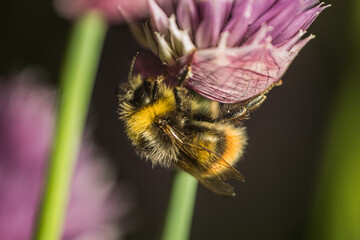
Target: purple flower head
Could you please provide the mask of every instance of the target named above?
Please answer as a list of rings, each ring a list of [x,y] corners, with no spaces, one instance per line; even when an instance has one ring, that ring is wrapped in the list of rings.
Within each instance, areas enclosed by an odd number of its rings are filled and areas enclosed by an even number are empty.
[[[20,75],[13,82],[0,84],[0,202],[0,239],[32,239],[44,181],[47,161],[51,145],[54,125],[55,93],[44,87],[40,87],[29,80],[29,75]],[[72,185],[65,226],[62,239],[67,240],[75,240],[92,239],[103,240],[118,239],[124,229],[119,228],[121,218],[127,213],[131,203],[124,195],[114,188],[114,181],[110,178],[105,176],[106,167],[102,156],[98,154],[93,144],[87,140],[82,144]]]
[[[191,74],[187,82],[188,87],[210,99],[226,103],[233,103],[243,101],[259,94],[280,79],[303,46],[315,36],[311,35],[302,40],[305,32],[321,11],[327,8],[315,0],[192,0],[178,0],[172,10],[162,8],[155,0],[149,0],[150,19],[143,24],[142,32],[137,29],[136,35],[140,42],[147,47],[171,68],[171,66],[183,66],[191,62]]]

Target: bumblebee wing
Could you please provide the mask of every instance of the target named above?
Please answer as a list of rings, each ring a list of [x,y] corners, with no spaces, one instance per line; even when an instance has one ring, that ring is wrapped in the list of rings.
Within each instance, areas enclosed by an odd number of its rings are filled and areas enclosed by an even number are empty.
[[[238,103],[258,95],[265,91],[268,87],[277,82],[282,74],[281,70],[279,66],[283,65],[283,59],[280,59],[272,54],[271,48],[266,47],[262,44],[258,44],[239,49],[227,48],[221,51],[217,48],[205,50],[200,50],[194,53],[191,68],[191,75],[186,81],[187,86],[209,99],[224,103]]]
[[[230,179],[237,179],[243,181],[245,180],[244,176],[220,156],[207,148],[199,144],[194,142],[177,129],[167,125],[165,131],[174,141],[183,154],[183,159],[179,159],[177,165],[184,170],[188,172],[198,179],[204,186],[218,194],[226,196],[234,196],[235,194],[231,185],[225,182]],[[204,153],[209,154],[208,161],[197,161],[199,151],[203,151]]]
[[[236,179],[243,181],[245,180],[244,176],[232,166],[224,159],[221,156],[207,148],[195,142],[190,139],[183,133],[175,128],[168,126],[171,130],[171,134],[173,135],[176,140],[176,144],[179,149],[185,154],[192,159],[196,161],[197,157],[197,152],[202,151],[209,154],[209,161],[205,162],[201,162],[197,161],[199,165],[199,169],[203,171],[207,169],[211,169],[216,175],[221,176],[221,180]]]
[[[199,180],[199,182],[207,188],[217,194],[229,197],[231,197],[235,196],[235,193],[233,188],[230,184],[226,183],[222,176],[213,171],[213,175],[206,176],[203,176],[202,172],[197,163],[196,165],[193,161],[184,159],[178,159],[180,160],[176,163],[178,167],[189,173]]]

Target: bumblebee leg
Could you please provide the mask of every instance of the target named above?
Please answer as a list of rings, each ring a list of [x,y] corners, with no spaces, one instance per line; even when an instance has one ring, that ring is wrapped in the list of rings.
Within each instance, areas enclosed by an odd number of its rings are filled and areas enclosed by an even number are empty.
[[[266,99],[267,98],[266,95],[272,88],[282,85],[282,80],[280,80],[277,82],[272,84],[264,91],[260,94],[244,102],[244,106],[247,110],[247,112],[251,112],[259,108]]]
[[[151,101],[153,102],[157,100],[158,98],[159,87],[161,83],[164,79],[165,77],[162,75],[158,76],[155,80],[154,79],[152,83],[151,96]]]
[[[191,64],[187,65],[181,74],[178,79],[177,85],[175,86],[180,87],[184,87],[185,81],[188,77],[189,73],[190,75],[191,69],[191,65],[189,65]]]
[[[245,106],[239,106],[239,107],[228,109],[224,111],[223,112],[220,116],[220,117],[214,120],[214,122],[221,122],[239,120],[246,119],[248,115],[247,114],[248,112]]]
[[[159,82],[157,79],[153,84],[152,90],[151,93],[151,100],[152,102],[156,101],[158,94],[159,86]]]
[[[279,86],[281,86],[283,83],[281,79],[276,82],[272,84],[266,89],[261,93],[263,94],[267,94],[271,89],[272,91],[272,88]]]
[[[261,94],[249,100],[239,104],[235,104],[225,105],[223,107],[220,111],[221,111],[220,116],[219,118],[215,119],[215,122],[219,122],[230,121],[240,122],[248,118],[250,113],[260,107],[262,103],[266,100],[266,96],[263,94]]]
[[[174,94],[177,107],[179,111],[183,111],[186,112],[191,110],[189,109],[187,108],[189,107],[185,107],[183,103],[183,99],[186,98],[188,91],[185,87],[185,82],[188,77],[189,72],[190,74],[191,68],[189,64],[183,71],[179,77],[176,85],[174,88]]]
[[[244,104],[243,104],[247,111],[247,112],[251,112],[255,110],[260,107],[267,97],[266,94],[274,87],[282,85],[282,81],[280,80],[277,82],[272,84],[264,91],[260,94],[244,102]]]
[[[266,99],[267,98],[265,94],[261,94],[257,96],[253,98],[252,98],[248,101],[246,102],[245,107],[246,108],[248,112],[252,112],[253,111],[260,107],[262,104]]]
[[[175,87],[173,91],[174,91],[175,100],[176,102],[177,110],[185,113],[186,114],[190,114],[190,106],[186,106],[186,104],[184,104],[184,99],[187,98],[187,93],[188,93],[186,88],[180,87]]]

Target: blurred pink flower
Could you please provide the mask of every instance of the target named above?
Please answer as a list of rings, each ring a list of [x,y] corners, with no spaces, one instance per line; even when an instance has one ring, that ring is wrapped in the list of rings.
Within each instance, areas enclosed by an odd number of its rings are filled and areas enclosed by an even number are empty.
[[[127,20],[134,19],[139,19],[147,17],[149,15],[149,11],[147,3],[147,0],[54,0],[55,8],[59,14],[65,18],[70,19],[76,19],[87,11],[92,10],[97,10],[102,13],[107,20],[111,23],[120,23],[124,21],[125,16]],[[165,0],[160,0],[160,2],[169,2],[171,1]]]
[[[47,88],[35,84],[30,80],[28,75],[24,74],[19,76],[11,82],[0,84],[0,202],[0,239],[9,240],[15,240],[32,239],[43,186],[48,156],[51,145],[54,125],[55,93]],[[95,146],[90,141],[86,141],[82,144],[72,186],[65,227],[62,239],[67,240],[92,240],[119,239],[123,234],[124,229],[120,227],[122,218],[128,213],[131,203],[125,189],[117,190],[105,164],[103,157],[97,153]]]
[[[141,26],[137,25],[134,31],[139,41],[148,48],[170,67],[169,73],[176,66],[183,66],[192,61],[191,75],[187,82],[188,87],[210,99],[226,103],[239,102],[255,96],[280,79],[303,46],[315,36],[311,35],[304,39],[301,39],[305,32],[321,11],[327,8],[315,0],[192,0],[178,0],[172,10],[162,8],[155,0],[149,0],[150,19]]]

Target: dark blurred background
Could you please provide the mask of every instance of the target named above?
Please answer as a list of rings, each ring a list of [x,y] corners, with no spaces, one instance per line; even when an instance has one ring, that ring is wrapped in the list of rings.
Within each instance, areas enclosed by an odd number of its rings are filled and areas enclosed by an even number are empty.
[[[347,56],[351,51],[348,45],[352,30],[347,27],[350,20],[352,1],[326,1],[334,5],[322,13],[308,31],[317,35],[301,52],[283,78],[283,85],[272,90],[268,95],[268,99],[246,124],[249,137],[249,144],[244,157],[237,167],[246,177],[246,183],[233,182],[238,196],[231,199],[220,197],[199,186],[198,194],[193,221],[191,239],[229,239],[258,240],[262,239],[295,240],[305,239],[307,227],[309,221],[319,169],[321,165],[322,144],[326,132],[327,122],[339,80],[339,72],[344,66]],[[135,220],[133,226],[126,239],[159,239],[166,209],[172,181],[173,170],[158,168],[153,169],[136,155],[124,133],[122,124],[117,118],[116,90],[119,83],[127,79],[130,60],[140,48],[133,39],[126,25],[116,25],[109,28],[104,47],[93,95],[88,123],[94,130],[96,140],[118,170],[119,179],[127,181],[135,188],[137,207],[131,218]],[[0,15],[2,28],[0,40],[0,75],[6,76],[30,67],[36,67],[43,70],[46,75],[45,80],[56,86],[70,28],[70,23],[57,16],[50,1],[36,0],[3,1]]]

